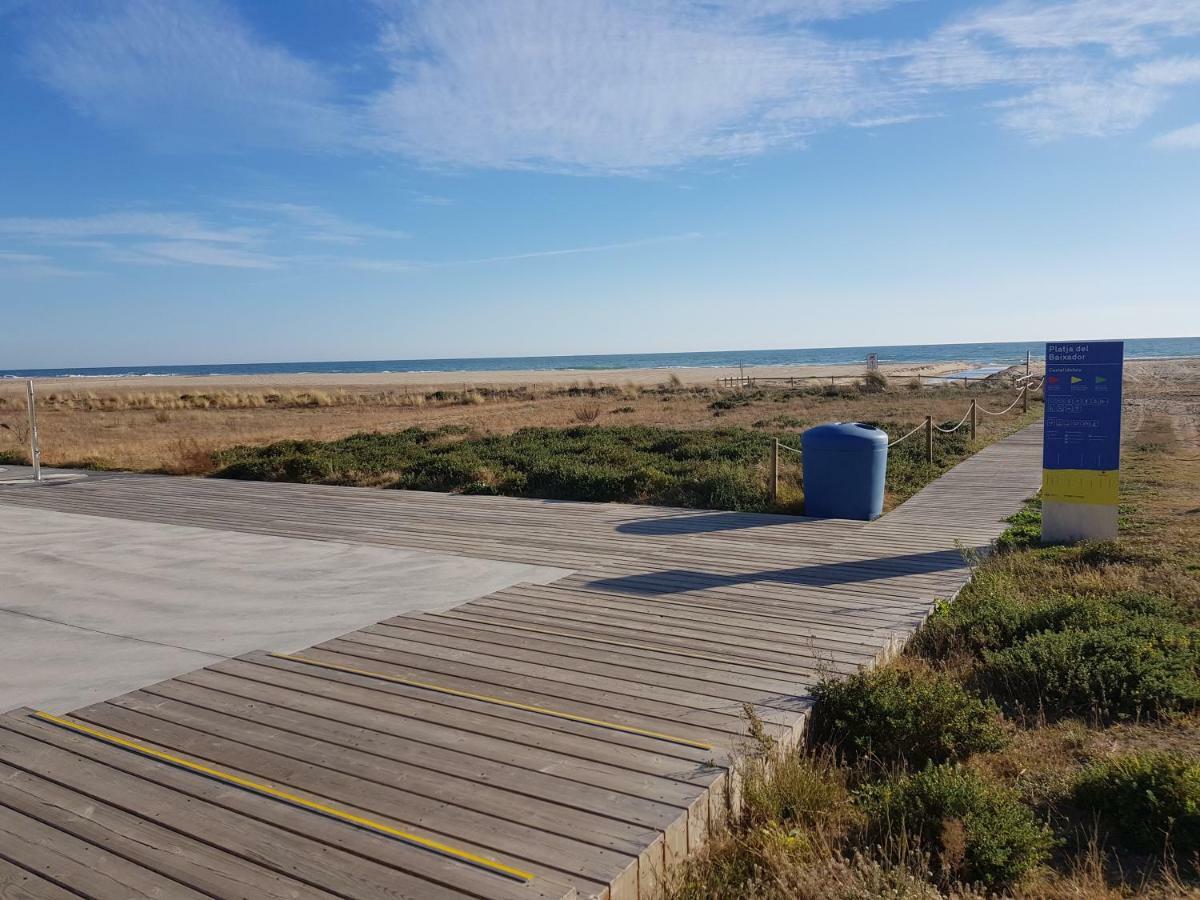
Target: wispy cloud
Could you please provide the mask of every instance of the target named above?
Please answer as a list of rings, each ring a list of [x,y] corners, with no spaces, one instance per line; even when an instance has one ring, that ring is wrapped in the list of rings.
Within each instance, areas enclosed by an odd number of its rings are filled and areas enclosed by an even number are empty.
[[[1200,123],[1198,123],[1171,131],[1156,137],[1152,142],[1154,146],[1165,149],[1178,150],[1200,150]]]
[[[660,244],[694,240],[703,236],[698,231],[686,233],[652,237],[620,242],[524,252],[513,254],[458,260],[434,264],[438,266],[461,266],[542,258],[597,253],[628,249]]]
[[[436,166],[631,174],[802,146],[815,132],[849,126],[883,127],[948,112],[947,98],[992,109],[999,125],[1038,141],[1118,133],[1140,126],[1184,86],[1198,80],[1195,39],[1200,36],[1200,4],[1194,0],[992,0],[951,15],[920,39],[845,37],[830,22],[872,15],[904,0],[549,0],[376,0],[378,40],[366,53],[383,82],[367,91],[349,89],[334,71],[263,37],[220,0],[106,0],[96,5],[72,1],[46,7],[26,56],[28,68],[82,111],[114,125],[144,129],[155,141],[167,134],[191,147],[218,140],[331,152],[397,155]],[[313,219],[311,233],[344,243],[368,236]]]
[[[322,242],[347,244],[356,243],[365,238],[403,239],[409,237],[408,233],[402,230],[383,228],[354,221],[315,206],[291,203],[239,201],[232,205],[239,208],[256,211],[281,218],[301,226],[303,239]]]
[[[194,214],[174,212],[114,212],[78,217],[0,217],[0,236],[36,247],[68,247],[93,253],[96,258],[110,263],[141,265],[182,264],[247,269],[274,269],[296,264],[305,264],[316,258],[295,248],[305,242],[328,244],[354,244],[373,239],[397,240],[408,236],[404,231],[364,224],[315,206],[283,202],[239,202],[228,207],[253,216],[253,223],[235,222],[220,224]]]
[[[25,278],[70,277],[89,274],[60,264],[48,255],[11,252],[0,252],[0,276]]]
[[[235,138],[242,142],[276,145],[298,142],[307,147],[333,147],[343,143],[345,111],[336,104],[334,82],[316,67],[256,35],[219,0],[105,0],[94,2],[68,1],[43,9],[37,34],[26,52],[27,67],[81,110],[113,125],[146,128],[152,140],[192,149]]]
[[[1200,66],[1195,58],[1164,55],[1164,48],[1179,39],[1200,36],[1200,5],[1186,0],[1073,0],[1044,4],[1013,0],[971,12],[942,26],[926,41],[912,48],[903,73],[924,89],[960,90],[985,87],[1017,89],[1015,95],[988,104],[999,111],[998,122],[1039,142],[1074,135],[1098,137],[1127,131],[1142,124],[1166,102],[1174,88],[1200,79]]]
[[[381,272],[405,272],[471,266],[545,258],[609,252],[662,244],[694,240],[703,236],[698,231],[678,234],[666,235],[617,242],[538,250],[509,254],[431,262],[405,260],[346,258],[335,260],[338,264],[359,270]]]
[[[263,237],[262,230],[243,227],[219,228],[206,223],[194,215],[182,213],[116,212],[90,216],[57,218],[39,217],[22,217],[0,218],[0,234],[53,241],[59,239],[65,240],[135,236],[218,243],[251,243]]]

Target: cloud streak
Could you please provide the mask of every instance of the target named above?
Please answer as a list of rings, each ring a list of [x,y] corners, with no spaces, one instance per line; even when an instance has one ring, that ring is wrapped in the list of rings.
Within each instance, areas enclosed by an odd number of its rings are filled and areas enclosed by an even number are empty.
[[[258,34],[222,0],[98,0],[96,4],[55,6],[42,14],[25,56],[29,70],[87,115],[196,148],[220,141],[237,146],[272,145],[329,153],[397,156],[432,166],[634,174],[803,146],[814,134],[840,127],[882,127],[947,113],[949,98],[989,110],[999,126],[1039,141],[1118,134],[1141,126],[1181,89],[1200,80],[1200,5],[1192,0],[999,0],[951,16],[919,39],[846,38],[830,25],[859,16],[858,35],[870,34],[870,16],[903,0],[595,0],[577,4],[552,0],[376,0],[378,39],[363,55],[385,76],[368,90],[351,90],[331,71]],[[360,234],[299,208],[275,210],[337,243],[384,236]]]
[[[238,202],[229,208],[252,215],[254,224],[233,223],[221,224],[193,214],[174,212],[122,211],[75,217],[0,217],[0,236],[37,247],[60,247],[92,252],[98,259],[112,263],[150,266],[176,264],[241,269],[277,269],[317,258],[295,250],[271,249],[305,243],[349,245],[372,241],[393,241],[408,237],[404,231],[362,223],[315,206],[283,202]],[[35,254],[13,254],[8,262],[32,265]]]
[[[1171,131],[1156,137],[1151,143],[1155,146],[1163,149],[1176,150],[1200,150],[1200,123],[1198,123]]]

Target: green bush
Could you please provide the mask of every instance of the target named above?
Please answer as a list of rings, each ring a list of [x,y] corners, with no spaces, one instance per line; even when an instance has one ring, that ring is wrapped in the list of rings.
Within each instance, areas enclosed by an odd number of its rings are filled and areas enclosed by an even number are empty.
[[[850,762],[866,757],[890,763],[902,760],[919,769],[929,762],[943,762],[961,759],[974,752],[999,750],[1004,744],[1004,734],[998,723],[995,708],[964,690],[957,681],[945,675],[906,668],[886,667],[857,674],[845,680],[829,680],[818,684],[813,693],[816,703],[812,734],[813,740],[830,746]]]
[[[469,436],[460,426],[429,430],[414,428],[387,434],[358,434],[332,442],[285,441],[263,447],[239,446],[217,453],[218,477],[312,483],[383,485],[407,489],[477,492],[485,488],[499,494],[563,499],[649,503],[705,509],[764,511],[771,508],[766,481],[766,467],[773,437],[795,446],[799,438],[786,430],[772,432],[746,428],[684,430],[643,426],[593,426],[565,428],[526,428],[507,435]],[[935,464],[926,463],[916,450],[900,450],[889,465],[887,487],[892,496],[903,499],[970,452],[965,442],[940,441]]]
[[[969,591],[953,602],[939,606],[915,637],[913,648],[926,657],[943,658],[958,653],[980,654],[986,651],[1003,649],[1041,632],[1126,623],[1152,619],[1177,623],[1185,614],[1171,601],[1145,594],[1123,593],[1094,597],[1050,596],[1034,600],[1017,597],[1003,580],[992,585],[986,573],[977,573]]]
[[[869,818],[865,837],[882,845],[896,840],[897,835],[905,833],[918,837],[923,848],[930,853],[935,866],[950,877],[1000,888],[1018,881],[1033,868],[1046,860],[1055,842],[1051,834],[1009,788],[955,765],[930,766],[920,773],[896,777],[864,789],[858,800]]]
[[[999,552],[1009,552],[1041,545],[1041,528],[1042,520],[1040,499],[1028,502],[1025,507],[1008,519],[1009,526],[996,541],[996,547]]]
[[[1193,708],[1200,703],[1200,630],[1157,616],[1144,616],[1035,633],[1006,648],[987,652],[976,674],[977,683],[994,696],[1029,709],[1040,708],[1052,716],[1089,713],[1118,718],[1162,714]],[[1085,606],[1076,611],[1080,617],[1103,614]]]
[[[1177,856],[1184,857],[1200,852],[1200,761],[1166,753],[1125,755],[1093,764],[1081,774],[1074,791],[1074,800],[1083,811],[1098,817],[1114,842],[1136,849],[1158,852],[1168,845]]]

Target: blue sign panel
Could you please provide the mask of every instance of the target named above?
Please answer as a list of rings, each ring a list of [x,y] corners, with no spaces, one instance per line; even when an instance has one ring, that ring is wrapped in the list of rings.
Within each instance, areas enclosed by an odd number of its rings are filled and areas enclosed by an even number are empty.
[[[1045,411],[1043,469],[1110,471],[1119,469],[1123,360],[1123,341],[1094,341],[1090,342],[1052,343],[1046,344]]]

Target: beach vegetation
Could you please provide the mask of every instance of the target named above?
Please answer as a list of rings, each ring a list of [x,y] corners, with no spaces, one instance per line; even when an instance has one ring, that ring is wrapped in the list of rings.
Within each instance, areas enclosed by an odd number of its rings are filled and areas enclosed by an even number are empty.
[[[880,843],[900,833],[930,854],[933,868],[945,883],[980,883],[990,888],[1011,886],[1047,860],[1056,842],[1049,828],[1040,821],[1012,788],[970,769],[954,765],[936,765],[911,774],[903,773],[864,787],[859,800],[864,809],[869,842]]]
[[[1035,502],[1018,514],[956,598],[941,604],[900,655],[880,667],[843,679],[829,678],[812,689],[814,707],[804,744],[785,750],[770,743],[746,774],[745,814],[731,817],[706,848],[681,866],[667,887],[671,900],[889,897],[970,900],[1001,896],[1027,900],[1116,900],[1127,897],[1166,898],[1200,896],[1200,710],[1195,699],[1197,619],[1200,615],[1200,471],[1185,444],[1148,441],[1124,459],[1121,535],[1118,541],[1043,547],[1037,539],[1040,512]]]
[[[1001,750],[1006,736],[998,721],[998,711],[992,704],[977,697],[952,676],[915,663],[871,669],[844,679],[828,679],[818,684],[812,693],[816,703],[811,739],[831,749],[849,764],[867,761],[889,766],[901,763],[915,767],[964,759],[973,753]]]
[[[1072,799],[1083,814],[1096,817],[1109,841],[1137,850],[1152,852],[1172,852],[1184,858],[1200,853],[1200,760],[1171,752],[1149,752],[1123,755],[1094,762],[1083,771],[1074,787]]]
[[[802,509],[801,468],[793,463],[781,469],[779,501],[772,505],[766,483],[772,437],[794,446],[800,441],[794,432],[739,427],[716,429],[678,429],[641,426],[590,425],[564,428],[528,428],[504,435],[482,435],[458,426],[430,429],[412,428],[390,433],[353,435],[334,441],[283,441],[263,446],[236,446],[216,453],[216,475],[230,478],[336,484],[358,484],[437,491],[472,491],[482,482],[498,494],[559,499],[644,503],[691,508],[757,511]],[[972,451],[965,439],[951,435],[939,445],[934,463],[928,464],[916,442],[896,446],[889,465],[886,486],[894,503],[907,497]],[[599,406],[590,406],[579,412],[599,416]]]

